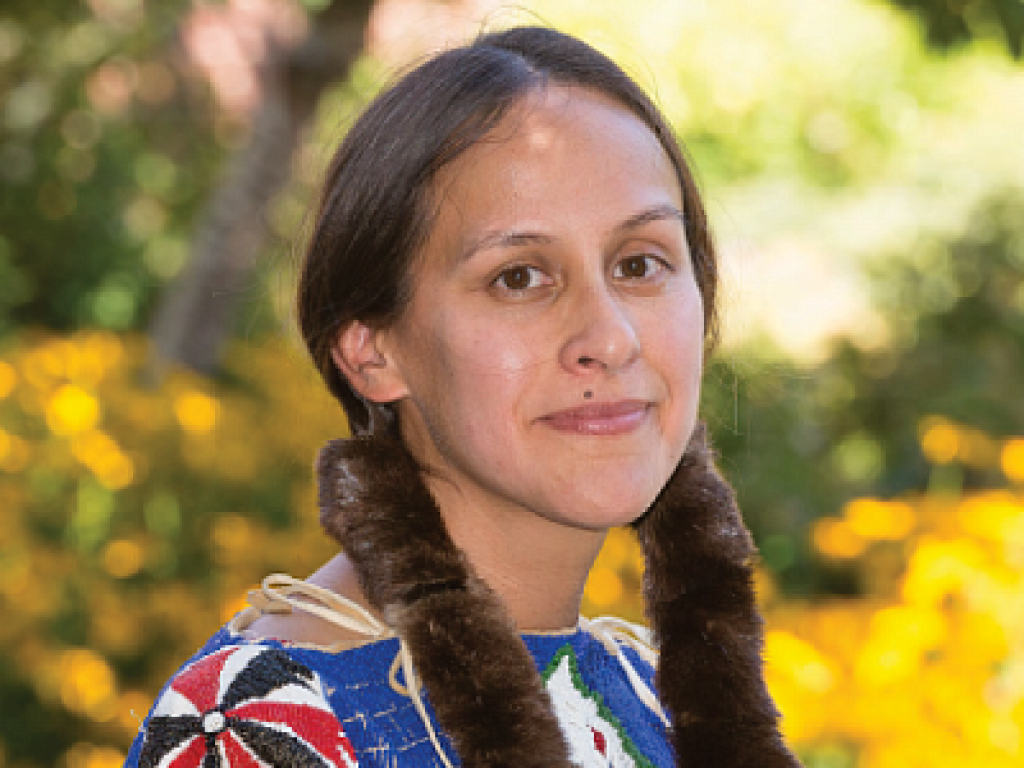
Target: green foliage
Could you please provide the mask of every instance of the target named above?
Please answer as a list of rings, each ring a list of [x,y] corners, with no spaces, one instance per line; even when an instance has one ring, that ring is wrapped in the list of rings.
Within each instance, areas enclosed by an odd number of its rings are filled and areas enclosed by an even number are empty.
[[[979,206],[966,231],[948,239],[929,238],[916,243],[908,253],[875,259],[871,274],[889,336],[873,348],[862,348],[846,338],[837,342],[831,355],[815,367],[800,367],[780,357],[764,360],[764,351],[737,353],[738,361],[715,367],[708,378],[705,403],[727,471],[735,479],[745,510],[761,540],[767,564],[781,574],[783,587],[796,592],[846,592],[860,589],[845,573],[819,568],[810,560],[807,540],[793,537],[793,531],[809,531],[811,522],[858,495],[894,496],[940,487],[947,491],[998,487],[1006,481],[993,461],[993,444],[980,435],[952,464],[935,467],[922,452],[921,437],[936,417],[972,427],[997,439],[1024,433],[1024,403],[1018,395],[1024,371],[1024,197],[1020,191],[1008,191]]]
[[[67,329],[86,326],[124,329],[141,327],[158,290],[179,270],[186,257],[190,226],[225,148],[212,139],[216,121],[204,88],[186,75],[173,54],[175,27],[186,2],[169,2],[143,8],[141,2],[95,4],[95,12],[85,3],[26,3],[0,10],[0,102],[6,104],[0,126],[0,178],[5,192],[0,200],[0,335],[22,324]]]
[[[883,349],[865,351],[843,344],[827,366],[829,375],[841,377],[857,384],[848,409],[835,419],[837,429],[847,435],[855,429],[865,430],[882,443],[886,470],[879,479],[886,492],[911,487],[921,489],[928,479],[925,468],[911,459],[915,435],[904,435],[901,442],[894,442],[894,424],[918,424],[931,415],[940,415],[1001,438],[1024,430],[1024,403],[1016,394],[1024,372],[1024,286],[1024,196],[1017,192],[994,198],[978,210],[965,232],[946,242],[919,242],[910,255],[876,264],[872,270],[880,305],[889,318],[891,339]],[[966,484],[974,488],[998,483],[998,479],[967,469]]]
[[[911,11],[920,18],[926,29],[929,41],[937,47],[944,48],[960,45],[981,37],[1002,36],[1007,48],[1014,57],[1020,59],[1024,50],[1024,4],[1019,0],[886,0],[897,6]]]

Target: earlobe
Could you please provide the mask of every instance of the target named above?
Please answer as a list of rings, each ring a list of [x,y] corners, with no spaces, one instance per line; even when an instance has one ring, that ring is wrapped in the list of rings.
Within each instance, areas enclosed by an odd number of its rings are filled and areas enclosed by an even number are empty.
[[[379,403],[395,402],[407,394],[405,383],[395,362],[380,348],[379,339],[380,332],[355,319],[338,333],[331,351],[334,363],[355,391],[369,401]]]

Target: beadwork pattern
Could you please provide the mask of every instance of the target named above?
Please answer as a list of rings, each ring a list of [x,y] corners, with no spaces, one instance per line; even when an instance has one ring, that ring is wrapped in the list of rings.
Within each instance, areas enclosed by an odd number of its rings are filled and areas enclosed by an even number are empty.
[[[340,652],[270,640],[250,640],[228,628],[219,631],[189,664],[182,668],[159,697],[128,757],[126,768],[259,768],[263,766],[297,766],[301,768],[441,768],[442,764],[409,697],[400,690],[407,682],[399,674],[397,690],[388,677],[399,646],[394,637]],[[570,632],[551,635],[525,635],[523,639],[537,665],[570,748],[573,763],[582,768],[669,768],[674,762],[663,724],[638,699],[617,658],[583,628]],[[648,685],[654,670],[630,650],[624,650]],[[440,743],[453,765],[461,765],[447,735],[439,729]],[[437,724],[428,694],[424,701],[430,718]]]
[[[602,696],[588,687],[580,674],[578,661],[571,645],[566,645],[557,652],[543,674],[546,688],[552,700],[554,710],[570,748],[570,759],[577,765],[598,768],[653,768],[652,764],[637,750],[618,719],[604,703]]]
[[[190,665],[179,673],[157,702],[149,721],[138,765],[144,768],[166,768],[201,765],[205,768],[233,766],[293,766],[297,768],[357,768],[353,749],[327,702],[318,676],[282,650],[255,645],[222,649]]]

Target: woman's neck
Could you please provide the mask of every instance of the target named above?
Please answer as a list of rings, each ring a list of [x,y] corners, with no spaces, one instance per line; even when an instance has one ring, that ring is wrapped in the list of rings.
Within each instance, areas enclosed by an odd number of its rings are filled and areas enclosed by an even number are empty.
[[[605,539],[606,532],[572,527],[521,509],[509,510],[481,504],[475,505],[466,497],[451,491],[447,484],[432,484],[428,478],[427,483],[439,506],[449,534],[454,542],[467,556],[477,574],[501,599],[507,612],[520,631],[548,631],[569,628],[577,623],[584,588],[590,569]]]
[[[457,531],[451,534],[457,546],[465,552],[477,573],[500,597],[507,612],[521,632],[564,630],[577,624],[583,588],[591,565],[604,539],[604,534],[572,530],[571,542],[558,542],[556,535],[540,541],[517,542],[509,532],[503,529],[495,531],[490,523],[463,527],[456,522]],[[365,642],[365,638],[352,636],[311,615],[291,615],[286,618],[264,619],[254,628],[266,635],[288,640],[355,647]],[[365,606],[369,604],[361,588],[355,568],[344,553],[339,553],[309,577],[309,581]]]

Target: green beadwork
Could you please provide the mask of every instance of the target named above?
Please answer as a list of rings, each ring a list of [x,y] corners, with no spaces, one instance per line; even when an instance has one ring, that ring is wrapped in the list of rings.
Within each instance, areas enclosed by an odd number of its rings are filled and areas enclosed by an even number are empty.
[[[590,690],[580,675],[576,655],[571,645],[565,645],[557,651],[543,672],[542,677],[546,685],[561,664],[563,658],[567,659],[570,677],[574,687],[581,696],[591,700],[596,704],[599,716],[612,727],[619,737],[626,753],[634,762],[637,768],[657,768],[635,746],[617,717],[606,705],[601,694]]]

